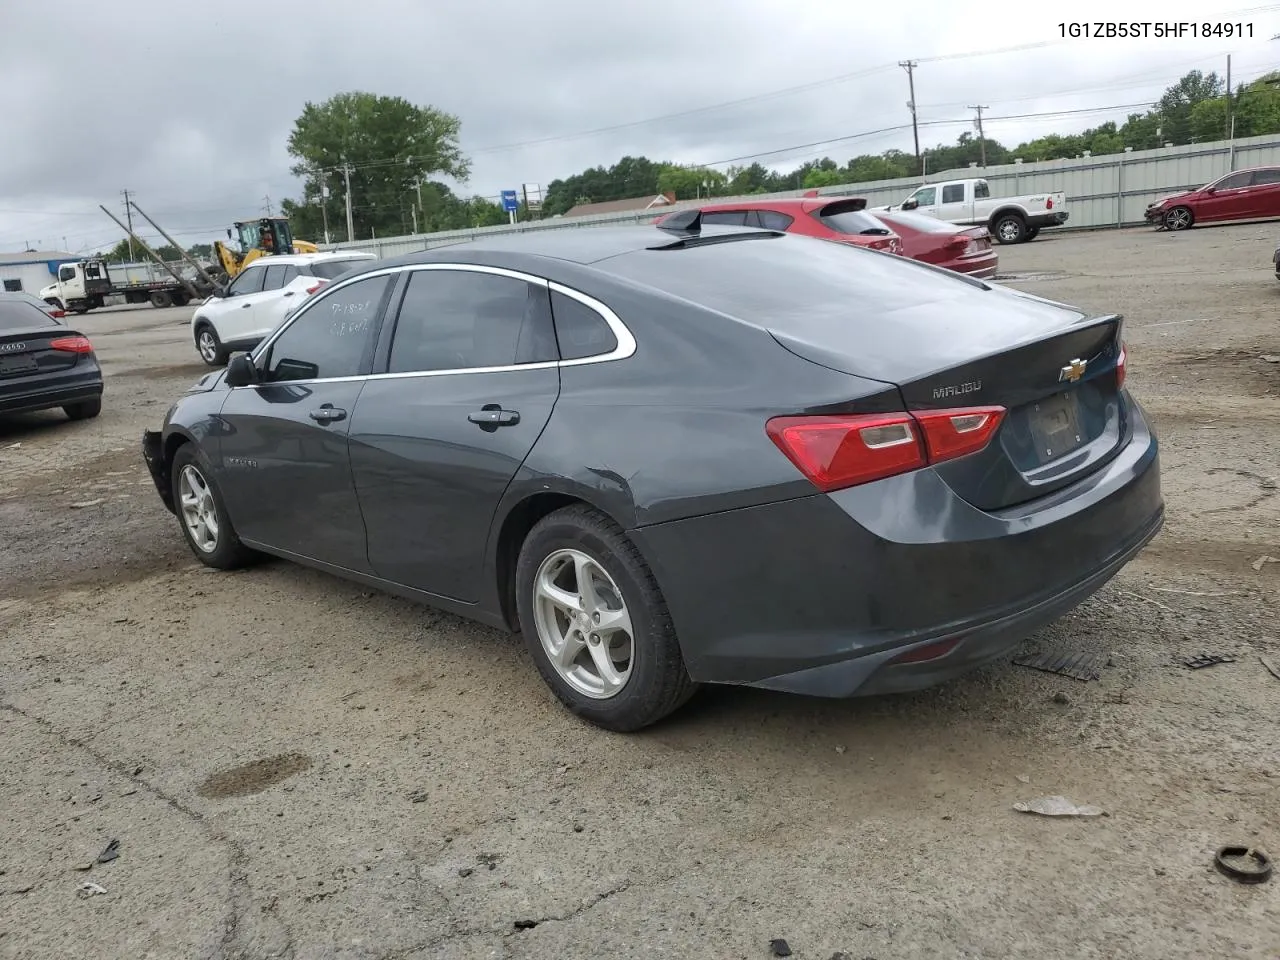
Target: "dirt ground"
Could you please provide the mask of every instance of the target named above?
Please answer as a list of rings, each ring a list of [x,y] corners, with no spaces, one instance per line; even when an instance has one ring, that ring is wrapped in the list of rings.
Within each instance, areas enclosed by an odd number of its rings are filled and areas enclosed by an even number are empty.
[[[79,318],[109,371],[103,416],[74,425],[51,413],[0,425],[0,958],[692,958],[769,957],[771,939],[785,937],[797,958],[1218,958],[1280,957],[1280,882],[1241,886],[1213,871],[1213,850],[1228,842],[1280,849],[1280,682],[1258,660],[1280,652],[1275,614],[1280,550],[1280,362],[1280,298],[1269,260],[1280,228],[1266,223],[1160,235],[1144,230],[1051,236],[1000,252],[1002,271],[1036,294],[1126,315],[1132,386],[1161,434],[1168,523],[1160,538],[1092,601],[1027,642],[1027,649],[1109,655],[1100,681],[1082,682],[1002,663],[929,693],[834,703],[731,688],[705,691],[671,721],[641,735],[613,736],[579,723],[554,703],[515,638],[281,562],[230,575],[207,572],[194,561],[152,489],[139,453],[139,436],[202,371],[184,324],[190,310],[123,309]],[[1014,802],[1054,793],[1103,807],[1105,818],[1041,818],[1013,811]],[[1237,660],[1193,672],[1174,658],[1204,652]],[[118,859],[93,862],[116,839]],[[106,893],[77,895],[87,881]]]

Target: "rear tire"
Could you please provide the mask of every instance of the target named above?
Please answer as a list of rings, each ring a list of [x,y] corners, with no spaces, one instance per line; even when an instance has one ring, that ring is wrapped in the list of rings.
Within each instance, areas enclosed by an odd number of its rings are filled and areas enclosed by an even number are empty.
[[[68,418],[74,421],[96,418],[100,413],[102,408],[102,400],[98,398],[67,405],[62,408]]]
[[[1007,245],[1025,242],[1028,238],[1028,227],[1026,221],[1020,214],[1004,214],[993,221],[990,231],[999,243]]]
[[[535,525],[521,546],[516,572],[517,607],[524,641],[543,679],[566,708],[599,727],[618,732],[630,732],[651,725],[681,707],[697,689],[687,672],[667,606],[653,575],[637,549],[616,524],[585,504],[557,510]],[[576,651],[572,657],[557,656],[553,651]],[[591,585],[583,592],[582,574]]]
[[[1164,216],[1164,226],[1171,231],[1179,231],[1191,228],[1195,220],[1193,212],[1186,206],[1177,206],[1167,211]]]
[[[215,368],[225,366],[229,355],[211,324],[203,323],[197,328],[195,340],[196,348],[202,359],[208,365]]]
[[[166,308],[172,305],[172,297],[166,292],[158,291],[150,294],[150,302],[154,308]]]
[[[193,444],[187,443],[178,449],[172,460],[170,471],[174,507],[185,539],[198,560],[211,568],[229,570],[246,566],[257,558],[257,553],[241,543],[227,515],[222,495],[212,479],[212,472],[204,458]]]

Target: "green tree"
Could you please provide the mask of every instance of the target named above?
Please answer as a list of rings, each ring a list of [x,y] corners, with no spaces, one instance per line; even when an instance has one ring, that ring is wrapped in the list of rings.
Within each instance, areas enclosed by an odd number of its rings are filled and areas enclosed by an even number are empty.
[[[355,238],[400,233],[411,218],[419,184],[441,174],[465,182],[470,168],[458,145],[460,119],[431,106],[418,106],[405,99],[355,91],[335,95],[321,104],[307,102],[288,139],[288,152],[298,161],[291,170],[306,183],[302,202],[287,201],[281,206],[292,221],[294,235],[311,240],[319,236],[322,202],[333,234],[345,236],[344,165],[349,165]],[[321,198],[325,187],[329,198]]]
[[[188,248],[188,253],[193,257],[199,259],[201,258],[208,259],[213,256],[213,249],[211,244],[194,244]]]
[[[724,193],[727,180],[722,172],[703,166],[666,164],[660,168],[657,180],[657,192],[662,193],[672,192],[680,200],[711,196]]]
[[[1197,104],[1220,97],[1224,94],[1224,84],[1215,72],[1204,74],[1198,70],[1191,70],[1172,86],[1168,88],[1154,107],[1161,121],[1163,139],[1180,145],[1192,142],[1192,111]],[[1224,132],[1220,127],[1217,134],[1208,139],[1221,139]]]

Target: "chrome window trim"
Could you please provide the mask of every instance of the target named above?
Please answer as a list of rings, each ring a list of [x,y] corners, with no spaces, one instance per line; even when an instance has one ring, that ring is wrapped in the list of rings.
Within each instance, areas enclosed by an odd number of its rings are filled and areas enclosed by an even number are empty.
[[[256,364],[277,339],[319,302],[349,285],[380,276],[390,276],[421,271],[448,270],[504,276],[557,292],[578,301],[598,314],[614,334],[617,345],[611,352],[577,359],[427,371],[411,371],[301,380],[279,381],[289,384],[333,383],[508,372],[578,366],[627,359],[635,353],[637,346],[635,338],[620,317],[604,303],[571,287],[533,275],[510,269],[476,264],[454,263],[427,263],[384,268],[367,272],[330,286],[321,297],[303,306],[269,337],[260,343],[249,355]],[[245,389],[261,385],[255,384],[230,389]]]

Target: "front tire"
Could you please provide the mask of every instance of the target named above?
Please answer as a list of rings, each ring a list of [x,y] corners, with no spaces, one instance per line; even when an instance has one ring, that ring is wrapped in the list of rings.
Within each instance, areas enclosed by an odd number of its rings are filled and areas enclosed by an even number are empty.
[[[1171,231],[1178,231],[1189,229],[1194,223],[1194,213],[1186,206],[1176,206],[1167,211],[1164,216],[1164,226]]]
[[[77,421],[95,418],[101,413],[102,405],[102,400],[98,398],[64,406],[63,411],[70,420]]]
[[[524,641],[543,679],[567,709],[602,728],[628,733],[651,725],[682,706],[697,689],[684,664],[672,621],[659,587],[636,547],[610,519],[582,504],[556,511],[535,525],[521,547],[516,570],[517,607]]]
[[[205,323],[197,328],[195,341],[197,351],[206,364],[215,368],[225,366],[228,359],[228,352],[222,344],[215,330],[210,324]]]
[[[1028,226],[1024,218],[1018,214],[1005,214],[996,219],[992,225],[990,232],[994,235],[999,243],[1006,245],[1016,244],[1024,242],[1028,239]]]
[[[199,561],[215,569],[230,570],[245,566],[256,557],[256,553],[241,543],[227,515],[222,496],[213,480],[208,464],[191,443],[180,446],[173,459],[170,470],[173,500],[184,538]]]

